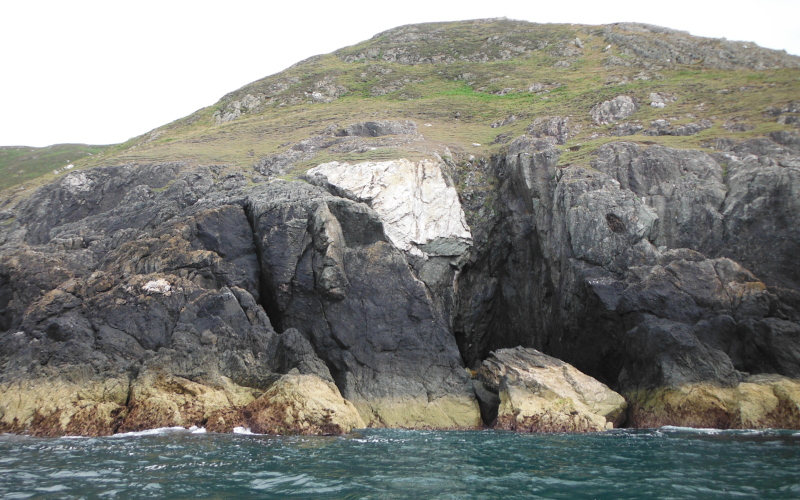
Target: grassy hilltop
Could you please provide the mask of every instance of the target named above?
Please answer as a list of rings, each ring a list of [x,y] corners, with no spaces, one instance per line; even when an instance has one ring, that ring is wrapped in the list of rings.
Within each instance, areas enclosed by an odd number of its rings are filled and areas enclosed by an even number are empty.
[[[608,141],[619,140],[618,124],[597,125],[588,114],[594,105],[623,94],[635,98],[639,109],[625,121],[646,131],[654,120],[664,119],[673,127],[702,121],[708,127],[691,136],[634,134],[624,140],[690,148],[706,148],[718,137],[746,138],[793,128],[791,120],[780,122],[767,109],[783,109],[800,94],[800,58],[747,43],[694,37],[682,32],[651,26],[625,23],[605,26],[539,24],[501,19],[401,26],[356,45],[305,60],[282,72],[252,83],[223,97],[219,102],[126,142],[103,149],[83,146],[91,155],[78,159],[78,151],[68,156],[77,167],[126,163],[148,163],[173,160],[247,168],[266,157],[284,152],[294,144],[356,122],[409,119],[418,124],[421,139],[400,145],[376,141],[373,148],[337,153],[328,149],[294,162],[290,177],[319,162],[335,159],[351,161],[429,156],[447,147],[456,155],[488,156],[502,149],[508,141],[523,133],[535,118],[551,116],[569,117],[570,131],[562,163],[584,162],[597,147]],[[21,167],[0,156],[4,172],[25,171],[6,178],[0,189],[52,171],[52,167]],[[669,103],[663,108],[650,106],[653,92],[664,96]]]

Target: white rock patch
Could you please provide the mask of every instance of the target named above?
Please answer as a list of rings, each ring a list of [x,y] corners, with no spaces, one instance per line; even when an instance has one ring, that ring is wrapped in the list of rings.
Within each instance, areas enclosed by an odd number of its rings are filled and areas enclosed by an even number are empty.
[[[168,296],[171,295],[172,288],[169,282],[164,279],[160,279],[154,280],[148,282],[142,286],[143,291],[150,293],[156,293]]]
[[[398,248],[417,254],[422,253],[418,247],[440,239],[456,240],[471,245],[472,237],[455,189],[446,183],[438,162],[433,160],[412,161],[401,159],[387,162],[367,162],[356,164],[333,162],[322,164],[310,170],[307,175],[312,178],[321,176],[330,184],[342,191],[349,198],[369,204],[382,218],[387,236]]]
[[[95,185],[94,181],[87,176],[84,172],[74,172],[62,178],[61,185],[65,188],[73,195],[84,192],[91,191]]]

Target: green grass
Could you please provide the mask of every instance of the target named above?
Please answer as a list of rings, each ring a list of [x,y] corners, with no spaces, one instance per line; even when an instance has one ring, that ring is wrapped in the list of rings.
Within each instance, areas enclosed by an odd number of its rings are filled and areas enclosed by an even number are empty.
[[[0,147],[0,190],[7,189],[52,173],[54,170],[61,169],[70,163],[77,164],[81,159],[99,154],[106,149],[106,146],[93,146],[81,144],[61,144],[41,148],[27,147]]]
[[[571,25],[533,25],[522,22],[495,20],[477,22],[437,23],[400,28],[331,54],[311,58],[280,73],[261,79],[226,95],[219,102],[158,128],[158,139],[149,134],[103,149],[83,145],[94,154],[55,156],[46,161],[10,151],[0,152],[0,190],[42,176],[72,161],[79,169],[86,166],[183,160],[197,164],[220,164],[246,170],[263,156],[285,151],[290,145],[322,133],[330,126],[342,127],[359,121],[405,119],[415,120],[425,140],[405,146],[375,149],[361,154],[335,154],[325,151],[286,175],[293,177],[319,163],[336,160],[350,162],[429,157],[447,147],[458,157],[488,157],[504,148],[491,142],[500,133],[516,137],[538,116],[568,116],[579,131],[563,148],[562,163],[590,163],[592,151],[604,143],[620,140],[702,150],[703,144],[719,137],[749,138],[772,131],[793,129],[763,115],[764,109],[793,100],[800,94],[800,69],[729,71],[690,66],[646,70],[653,79],[639,80],[644,67],[605,66],[608,56],[602,27]],[[711,119],[715,126],[692,137],[607,136],[613,127],[593,125],[588,111],[596,104],[623,94],[636,98],[642,106],[630,119],[648,128],[652,120],[667,119],[676,124]],[[231,122],[216,125],[214,112],[249,94],[263,99],[262,107]],[[325,80],[344,90],[337,100],[329,103],[313,103],[308,94]],[[446,57],[451,62],[407,64],[386,59],[392,50],[429,59]],[[649,107],[650,92],[664,92],[676,95],[676,101],[661,109]],[[730,132],[721,128],[724,121],[736,118],[756,127],[749,132]],[[556,52],[569,45],[578,36],[585,47],[576,57],[559,57]],[[489,125],[513,114],[518,117],[517,123],[493,130]],[[537,94],[527,91],[533,82],[546,85],[548,90]],[[636,64],[636,58],[614,49],[611,54]],[[568,60],[570,67],[553,67],[561,60]],[[519,53],[508,47],[524,47]],[[580,144],[576,152],[567,149]]]

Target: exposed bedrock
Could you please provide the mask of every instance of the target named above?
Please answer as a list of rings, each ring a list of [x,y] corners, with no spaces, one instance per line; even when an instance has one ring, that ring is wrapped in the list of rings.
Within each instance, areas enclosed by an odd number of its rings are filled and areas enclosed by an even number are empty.
[[[343,396],[355,405],[365,422],[371,425],[400,427],[473,428],[481,423],[469,380],[446,321],[433,305],[424,283],[415,278],[402,251],[389,242],[378,214],[364,204],[332,196],[321,189],[302,183],[270,185],[270,196],[252,196],[247,205],[256,236],[266,289],[276,294],[268,299],[273,305],[271,315],[282,328],[295,327],[311,339],[316,351],[327,364]]]
[[[388,241],[381,219],[368,205],[337,197],[305,183],[273,183],[245,192],[235,176],[208,170],[181,172],[179,164],[172,169],[173,178],[150,186],[126,176],[127,167],[96,169],[46,187],[22,206],[16,223],[5,232],[0,271],[0,308],[4,331],[0,336],[1,367],[0,428],[42,434],[84,433],[103,434],[168,425],[205,425],[218,430],[284,418],[253,410],[252,404],[281,379],[281,375],[295,370],[337,384],[371,426],[474,428],[481,424],[476,400],[445,319],[409,266],[403,253]],[[291,405],[305,406],[297,392],[319,390],[318,384],[283,384],[285,395],[270,393],[291,415]],[[347,417],[342,425],[330,426],[322,409],[316,423],[301,423],[292,433],[348,431],[356,421]],[[62,210],[45,210],[54,203],[64,206]],[[144,167],[145,173],[170,167]]]
[[[614,143],[601,147],[593,165],[558,166],[558,151],[524,136],[511,144],[507,154],[494,160],[499,182],[496,219],[482,229],[490,234],[486,244],[475,250],[456,279],[458,293],[453,322],[454,333],[467,365],[476,369],[492,350],[520,345],[534,348],[570,363],[627,395],[697,384],[735,388],[751,374],[773,373],[798,378],[800,371],[800,319],[795,266],[789,264],[798,250],[797,227],[796,151],[769,140],[731,145],[728,152],[712,157],[702,152]],[[681,424],[683,415],[663,407],[659,422]],[[738,262],[752,264],[755,274]]]
[[[718,141],[714,154],[619,142],[602,145],[591,165],[561,165],[552,140],[522,136],[486,166],[487,194],[471,198],[465,215],[454,184],[442,170],[445,160],[323,164],[309,173],[310,183],[277,181],[250,187],[241,172],[179,164],[110,167],[71,172],[8,210],[15,213],[0,229],[0,430],[48,435],[102,434],[170,425],[201,425],[224,432],[243,425],[280,433],[337,433],[362,425],[419,428],[477,428],[496,408],[501,426],[526,430],[592,430],[623,417],[601,413],[569,420],[587,401],[539,395],[521,375],[544,365],[564,371],[567,363],[627,397],[629,425],[797,426],[796,379],[800,379],[800,276],[795,261],[800,246],[800,157],[797,134],[781,133],[746,142]],[[505,385],[472,379],[465,367],[480,372],[519,345],[559,359],[545,362],[532,354],[503,361]],[[538,404],[545,400],[559,403],[546,411]]]

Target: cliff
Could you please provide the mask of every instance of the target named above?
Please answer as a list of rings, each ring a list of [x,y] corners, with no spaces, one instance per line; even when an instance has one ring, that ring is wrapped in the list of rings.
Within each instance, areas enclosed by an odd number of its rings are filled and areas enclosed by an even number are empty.
[[[614,426],[800,427],[800,271],[794,260],[800,249],[800,137],[797,133],[799,58],[740,42],[698,39],[681,32],[646,25],[566,26],[491,20],[398,28],[330,55],[320,56],[230,94],[215,105],[14,192],[4,192],[0,217],[0,431],[40,434],[103,434],[161,426],[200,425],[219,432],[246,425],[261,432],[340,433],[361,426],[470,429],[488,425],[524,431],[592,431]]]

